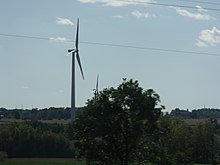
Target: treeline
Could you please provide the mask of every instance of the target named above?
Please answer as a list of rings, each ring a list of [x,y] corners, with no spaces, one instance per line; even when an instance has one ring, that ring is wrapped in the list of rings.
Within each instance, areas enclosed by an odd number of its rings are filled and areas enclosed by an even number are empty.
[[[30,110],[26,109],[25,110],[21,109],[11,109],[9,110],[4,108],[0,108],[0,119],[3,118],[15,119],[30,120],[46,120],[59,119],[57,120],[63,119],[65,120],[70,119],[70,108],[58,107],[51,107],[49,108],[39,109],[35,108]],[[199,109],[190,111],[188,110],[182,110],[178,108],[172,110],[170,114],[171,116],[184,118],[185,119],[220,119],[220,109],[206,108]],[[77,108],[79,109],[75,113],[80,113],[81,108]]]
[[[9,157],[43,157],[47,158],[50,157],[63,158],[70,157],[74,157],[74,152],[73,145],[71,137],[72,137],[73,131],[70,123],[66,125],[60,124],[47,124],[35,121],[31,121],[29,122],[16,123],[6,124],[0,124],[0,151],[6,152]]]
[[[9,118],[27,120],[46,120],[59,119],[63,119],[65,120],[70,119],[70,108],[65,108],[61,107],[55,108],[56,107],[51,107],[49,108],[39,109],[35,108],[31,110],[25,109],[27,110],[19,109],[14,109],[8,110],[4,108],[0,108],[0,119],[3,118]],[[79,110],[82,108],[78,108]]]
[[[188,110],[180,110],[179,108],[175,108],[177,109],[172,110],[170,114],[171,116],[180,117],[187,119],[219,119],[220,117],[220,109],[202,108],[203,109],[192,110],[191,112]]]

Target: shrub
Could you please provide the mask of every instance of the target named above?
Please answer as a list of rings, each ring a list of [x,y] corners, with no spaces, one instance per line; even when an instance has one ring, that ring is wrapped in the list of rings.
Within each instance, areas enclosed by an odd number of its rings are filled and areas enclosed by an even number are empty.
[[[3,161],[8,158],[8,156],[6,152],[4,152],[0,151],[0,161]]]
[[[185,155],[187,154],[182,152],[178,152],[174,155],[173,159],[174,157],[173,162],[173,164],[176,165],[192,165],[192,161],[191,161],[189,156],[187,155]]]

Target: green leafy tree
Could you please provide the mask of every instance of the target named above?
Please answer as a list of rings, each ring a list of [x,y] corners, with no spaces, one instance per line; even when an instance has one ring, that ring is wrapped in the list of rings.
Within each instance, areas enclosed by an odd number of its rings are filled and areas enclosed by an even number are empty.
[[[159,147],[158,157],[159,157],[157,164],[168,165],[184,165],[191,164],[192,160],[191,159],[191,140],[190,142],[191,136],[191,130],[188,126],[182,119],[178,118],[174,118],[167,115],[162,117],[161,117],[158,123],[159,127],[159,132],[157,145],[158,143]]]
[[[75,147],[78,149],[78,153],[85,157],[87,161],[87,163],[92,162],[103,164],[114,164],[127,165],[134,161],[138,162],[145,161],[150,158],[142,154],[144,152],[149,152],[148,145],[150,145],[153,134],[156,128],[156,122],[161,114],[162,106],[158,105],[160,101],[160,96],[151,89],[144,91],[139,85],[138,81],[133,81],[132,79],[128,81],[124,80],[116,89],[114,88],[105,89],[97,94],[90,100],[89,99],[87,105],[85,108],[75,121],[74,126]]]
[[[43,123],[37,122],[32,122],[15,123],[5,124],[0,124],[0,151],[3,151],[7,153],[9,157],[56,157],[56,158],[60,157],[64,158],[65,157],[74,157],[74,153],[72,149],[73,149],[71,141],[62,134],[64,134],[63,129],[61,125],[53,124],[54,125]]]
[[[202,122],[196,125],[194,129],[193,130],[192,141],[191,139],[193,151],[192,152],[194,161],[200,163],[209,163],[213,161],[211,160],[214,160],[218,144],[214,144],[218,141],[216,141],[215,132],[215,123],[214,123],[210,120],[208,121]]]

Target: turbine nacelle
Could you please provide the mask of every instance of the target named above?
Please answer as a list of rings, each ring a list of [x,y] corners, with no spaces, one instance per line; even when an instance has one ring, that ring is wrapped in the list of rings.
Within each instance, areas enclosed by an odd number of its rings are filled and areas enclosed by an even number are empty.
[[[69,49],[68,52],[69,53],[75,52],[76,49]]]
[[[68,54],[73,53],[79,52],[79,50],[75,49],[69,49],[68,52]]]

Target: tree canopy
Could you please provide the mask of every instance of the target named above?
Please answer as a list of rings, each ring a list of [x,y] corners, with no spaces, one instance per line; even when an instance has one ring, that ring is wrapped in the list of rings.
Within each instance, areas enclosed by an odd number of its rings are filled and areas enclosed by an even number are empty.
[[[163,106],[159,105],[160,101],[160,96],[151,89],[145,91],[139,85],[138,81],[133,81],[132,79],[128,81],[124,80],[117,88],[107,88],[95,95],[92,99],[88,101],[87,105],[83,111],[78,117],[75,122],[74,129],[75,146],[78,148],[80,154],[84,156],[89,161],[95,161],[107,164],[117,164],[126,165],[130,162],[135,161],[145,161],[146,157],[141,154],[142,150],[146,150],[146,144],[149,143],[149,139],[154,135],[154,131],[156,126],[156,122],[160,116]]]

